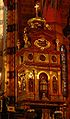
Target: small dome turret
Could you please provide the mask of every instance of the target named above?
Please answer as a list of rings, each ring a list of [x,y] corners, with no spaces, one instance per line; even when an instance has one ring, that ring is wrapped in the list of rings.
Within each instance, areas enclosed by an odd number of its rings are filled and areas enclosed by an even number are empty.
[[[35,7],[36,11],[36,17],[34,18],[29,19],[28,22],[27,22],[29,27],[32,28],[42,28],[46,26],[46,22],[45,19],[38,16],[39,3],[36,3]]]

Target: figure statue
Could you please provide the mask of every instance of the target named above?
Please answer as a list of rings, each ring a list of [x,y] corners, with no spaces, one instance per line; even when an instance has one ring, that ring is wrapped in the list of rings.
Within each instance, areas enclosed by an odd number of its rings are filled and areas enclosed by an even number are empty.
[[[24,30],[24,35],[23,39],[25,44],[24,43],[24,48],[27,48],[31,46],[31,43],[28,35],[27,32],[26,27]]]

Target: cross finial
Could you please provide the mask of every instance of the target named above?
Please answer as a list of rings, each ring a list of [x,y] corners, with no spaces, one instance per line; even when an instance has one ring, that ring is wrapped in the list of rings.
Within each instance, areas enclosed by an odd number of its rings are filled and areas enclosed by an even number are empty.
[[[35,7],[36,11],[36,17],[38,17],[38,15],[39,3],[36,3]]]

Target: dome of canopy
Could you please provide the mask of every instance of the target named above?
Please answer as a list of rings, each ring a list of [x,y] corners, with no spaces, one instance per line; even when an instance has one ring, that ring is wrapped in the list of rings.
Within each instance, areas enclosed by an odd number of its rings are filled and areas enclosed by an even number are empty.
[[[46,20],[45,22],[44,18],[38,17],[37,18],[33,18],[29,19],[27,23],[29,27],[34,28],[42,28],[46,26]]]

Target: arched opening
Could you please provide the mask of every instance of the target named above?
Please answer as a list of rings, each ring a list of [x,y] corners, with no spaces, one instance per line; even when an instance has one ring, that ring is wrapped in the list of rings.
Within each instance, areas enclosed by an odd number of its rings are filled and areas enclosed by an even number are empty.
[[[29,78],[29,92],[33,92],[34,88],[33,87],[34,83],[32,78]]]
[[[52,81],[52,83],[53,87],[52,85],[53,89],[53,93],[57,93],[58,88],[58,84],[56,76],[53,76]]]
[[[48,97],[48,75],[47,74],[42,72],[41,74],[40,72],[39,79],[39,98],[42,99]]]

